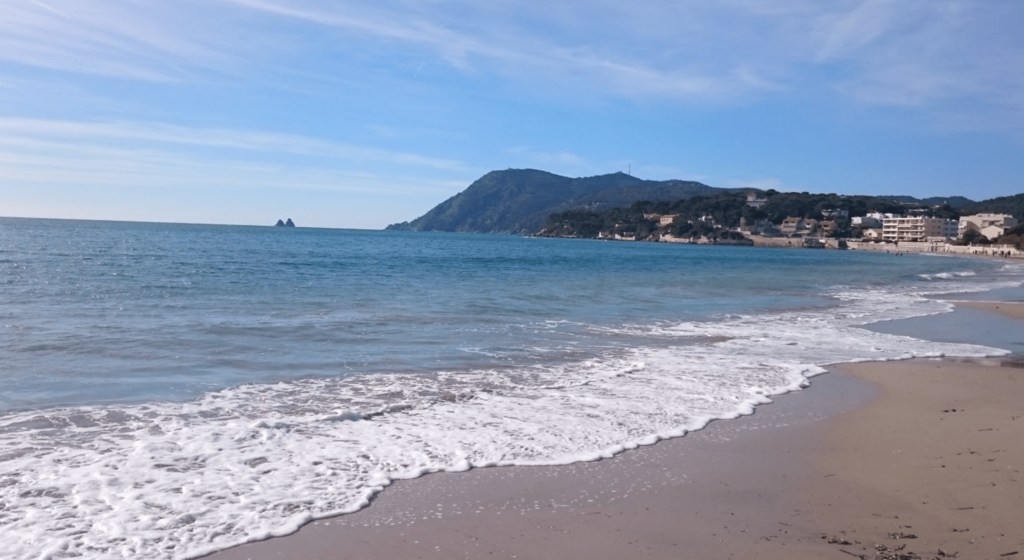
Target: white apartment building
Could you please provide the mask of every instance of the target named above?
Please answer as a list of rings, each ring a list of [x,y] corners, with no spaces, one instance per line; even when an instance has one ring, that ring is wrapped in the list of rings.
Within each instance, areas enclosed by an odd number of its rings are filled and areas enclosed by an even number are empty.
[[[769,202],[767,198],[759,198],[756,192],[748,192],[747,196],[746,205],[759,209]]]
[[[1011,229],[1019,223],[1013,216],[1002,214],[981,213],[976,215],[964,216],[960,218],[958,230],[958,237],[962,238],[967,231],[973,230],[980,233],[990,240],[997,238],[1004,234],[1007,229]]]
[[[887,217],[882,220],[882,237],[884,241],[917,241],[944,240],[957,237],[958,225],[957,221],[940,218],[916,217]]]
[[[851,219],[851,223],[854,227],[867,228],[881,228],[882,223],[880,218],[876,218],[872,216],[856,216]]]

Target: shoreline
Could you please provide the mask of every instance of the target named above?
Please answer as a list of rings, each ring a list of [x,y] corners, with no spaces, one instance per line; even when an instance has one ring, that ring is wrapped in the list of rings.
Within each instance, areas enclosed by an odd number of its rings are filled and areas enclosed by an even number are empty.
[[[432,473],[416,479],[397,481],[375,497],[370,506],[352,514],[311,522],[294,534],[231,548],[202,558],[213,560],[237,560],[295,557],[310,559],[489,558],[637,557],[676,558],[684,550],[696,558],[723,557],[721,547],[733,548],[738,558],[750,546],[762,551],[763,537],[787,530],[798,541],[818,549],[818,536],[800,527],[802,514],[787,510],[782,527],[774,517],[763,515],[799,488],[805,467],[792,464],[792,452],[809,453],[834,415],[867,403],[877,395],[874,386],[839,372],[812,378],[813,389],[775,396],[773,403],[759,406],[755,414],[727,421],[714,421],[701,430],[601,460],[561,466],[476,468],[464,473]],[[680,533],[679,520],[683,519],[688,531]]]
[[[959,307],[982,310],[992,312],[1008,318],[1024,321],[1024,303],[1020,302],[1003,302],[955,301],[954,306]]]
[[[97,250],[84,255],[82,274],[52,278],[49,267],[62,265],[79,228],[38,226],[57,243],[20,248],[30,266],[13,301],[5,403],[44,403],[3,417],[0,526],[11,557],[27,560],[54,550],[66,556],[194,557],[252,540],[293,533],[305,524],[360,509],[393,480],[487,465],[565,465],[614,455],[703,428],[710,418],[742,417],[781,393],[798,390],[826,364],[924,356],[995,356],[1003,353],[961,342],[975,342],[1024,353],[1018,322],[980,310],[954,308],[944,298],[1021,300],[1024,269],[1013,264],[800,253],[775,258],[751,251],[677,252],[656,247],[542,246],[510,238],[496,243],[442,239],[404,243],[384,259],[365,259],[366,239],[304,239],[307,257],[264,268],[243,257],[263,241],[243,231],[231,244],[211,231],[132,228],[140,240],[159,239],[152,260],[124,243],[122,253]],[[754,531],[772,537],[746,500],[728,509],[731,519],[703,517],[720,507],[720,492],[689,495],[675,487],[700,473],[705,487],[750,495],[776,502],[800,490],[789,481],[805,468],[775,456],[777,448],[805,458],[814,451],[785,445],[765,421],[777,406],[760,407],[751,440],[721,453],[694,444],[683,454],[649,451],[627,453],[596,472],[588,465],[546,470],[502,468],[498,475],[431,475],[383,493],[355,535],[439,518],[443,533],[455,517],[488,514],[498,537],[510,514],[530,516],[549,503],[555,527],[570,512],[598,517],[580,506],[624,503],[652,490],[657,501],[631,510],[643,522],[634,530],[617,525],[612,510],[604,530],[659,542],[679,532],[678,518],[707,530],[737,526],[734,540]],[[119,297],[97,305],[89,293],[117,293],[134,302],[107,328],[101,324]],[[569,553],[582,542],[604,543],[586,523],[559,545]],[[761,453],[757,468],[779,460],[776,477],[735,470],[753,453]],[[802,415],[831,380],[822,378],[810,393],[775,400],[797,402]],[[864,322],[899,318],[907,338],[876,330]],[[114,244],[124,229],[99,227],[87,238]],[[558,494],[574,476],[596,478],[574,494]],[[435,476],[449,480],[446,493],[423,497]],[[209,258],[180,249],[189,239],[212,248]],[[410,489],[386,518],[383,503],[402,488]],[[161,290],[180,273],[195,281],[179,290]],[[858,400],[849,396],[813,422],[827,425],[834,411]],[[709,433],[731,434],[740,428],[721,421]],[[295,252],[289,241],[268,247],[275,255]],[[453,282],[448,256],[464,271]],[[147,274],[129,274],[135,262],[147,264]],[[807,431],[797,440],[817,441],[825,436]],[[207,262],[221,272],[197,277]],[[294,290],[297,270],[309,289]],[[85,332],[83,340],[58,336],[64,332]],[[692,512],[673,504],[700,502]],[[517,493],[541,485],[544,493]],[[766,486],[789,489],[764,495]],[[726,545],[708,542],[709,554]],[[108,397],[124,403],[92,404]]]
[[[711,241],[686,238],[663,237],[656,239],[638,239],[609,237],[598,238],[552,235],[527,235],[526,238],[547,239],[569,239],[606,242],[611,241],[625,243],[661,243],[670,245],[752,247],[762,249],[803,249],[882,253],[890,253],[894,255],[913,254],[975,258],[1014,262],[1024,260],[1024,250],[1011,245],[972,245],[966,246],[947,244],[936,246],[928,242],[900,242],[892,244],[882,243],[875,244],[851,239],[834,239],[767,237],[754,236],[745,238],[746,242],[727,240],[715,240]],[[848,243],[848,247],[839,247],[840,242]]]
[[[992,557],[1024,550],[1024,536],[1016,535],[1015,520],[1024,516],[1024,453],[1016,443],[1024,439],[1024,412],[1012,399],[1024,385],[1024,370],[1013,356],[1007,359],[924,359],[839,365],[812,379],[811,389],[773,397],[773,404],[759,406],[755,414],[734,420],[713,422],[705,429],[600,461],[553,467],[489,467],[462,473],[438,473],[395,483],[360,512],[313,522],[291,535],[248,544],[203,556],[212,560],[280,558],[558,558],[568,556],[670,558],[688,557],[835,558],[845,553],[866,558],[884,557],[900,546],[927,559],[960,553],[958,558]],[[1024,304],[996,302],[956,302],[961,306],[1024,319]]]

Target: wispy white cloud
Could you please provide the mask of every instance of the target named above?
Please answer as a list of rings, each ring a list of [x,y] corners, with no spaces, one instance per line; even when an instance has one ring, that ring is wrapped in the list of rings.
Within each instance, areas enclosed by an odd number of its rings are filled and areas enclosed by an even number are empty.
[[[198,154],[155,150],[37,143],[33,145],[15,145],[0,142],[0,213],[5,216],[48,217],[225,223],[271,224],[278,218],[293,217],[303,226],[380,228],[391,222],[408,219],[464,187],[466,182],[414,174],[383,173],[268,162],[204,157]]]
[[[20,139],[54,139],[69,145],[83,145],[85,141],[100,141],[121,144],[126,141],[224,149],[335,158],[358,162],[376,162],[457,171],[465,169],[464,163],[454,160],[345,144],[293,134],[269,133],[260,131],[186,127],[159,123],[115,122],[79,122],[0,117],[0,142],[9,144]]]
[[[817,19],[815,38],[818,43],[816,62],[825,66],[845,69],[834,81],[835,90],[863,103],[927,109],[940,108],[947,113],[977,113],[980,105],[986,113],[995,111],[1015,119],[1024,115],[1024,39],[1011,30],[1011,22],[1024,16],[1022,5],[990,4],[956,1],[906,0],[866,0],[853,3],[850,9],[824,14]]]
[[[567,96],[579,100],[608,98],[685,100],[715,103],[766,95],[778,95],[801,88],[834,91],[863,103],[921,107],[954,99],[981,101],[993,107],[1019,107],[1024,44],[1012,25],[1024,16],[1020,3],[980,3],[961,0],[863,0],[762,2],[754,0],[622,3],[609,0],[554,0],[540,8],[518,2],[461,0],[424,4],[395,0],[373,3],[306,0],[230,0],[140,4],[123,0],[26,0],[0,5],[0,59],[26,66],[147,81],[184,82],[221,79],[276,83],[283,88],[301,88],[333,76],[339,60],[374,68],[410,56],[418,59],[401,79],[413,80],[427,57],[478,82],[504,84],[521,94]]]
[[[300,8],[271,0],[223,0],[252,10],[327,27],[342,29],[374,39],[406,43],[418,48],[427,48],[456,68],[468,71],[474,70],[474,63],[520,78],[530,74],[533,85],[547,83],[599,85],[604,92],[629,97],[672,97],[687,98],[729,94],[737,90],[761,89],[768,81],[764,78],[750,81],[751,71],[739,72],[737,68],[710,69],[656,66],[641,58],[622,56],[614,49],[601,48],[597,44],[565,45],[552,38],[507,25],[490,25],[498,21],[479,22],[470,30],[458,30],[442,21],[434,21],[428,13],[412,11],[409,6],[374,10],[343,4]],[[473,11],[476,6],[463,6]],[[537,82],[539,75],[546,79]]]
[[[827,12],[818,17],[817,23],[819,46],[816,56],[817,60],[824,61],[842,57],[852,56],[880,38],[895,25],[897,19],[905,13],[896,2],[889,0],[864,0],[847,11]]]
[[[585,168],[593,167],[591,163],[581,156],[570,151],[551,151],[539,150],[526,146],[515,146],[505,150],[506,153],[531,165],[548,166],[554,166],[569,171],[576,171]]]
[[[793,189],[788,189],[783,181],[777,178],[770,177],[762,178],[742,180],[735,180],[727,182],[727,187],[732,188],[742,188],[764,190],[774,189],[782,191]]]
[[[9,3],[0,24],[0,59],[28,66],[146,81],[169,82],[193,81],[226,76],[248,80],[264,80],[263,74],[292,73],[315,39],[320,52],[345,58],[355,45],[359,52],[386,58],[423,49],[458,71],[477,76],[499,74],[530,90],[557,89],[633,98],[654,97],[705,99],[764,89],[772,84],[767,75],[739,62],[707,63],[694,59],[674,60],[653,52],[670,52],[679,45],[646,41],[640,29],[620,29],[624,37],[608,41],[616,13],[593,14],[604,29],[595,29],[601,41],[563,40],[558,32],[536,33],[528,23],[544,13],[527,9],[501,10],[469,2],[443,8],[415,6],[400,2],[370,6],[360,3],[281,2],[272,0],[230,0],[147,5],[143,11],[136,4],[115,0],[50,0],[44,5],[31,2]],[[468,10],[482,19],[472,26],[453,16]],[[645,45],[641,52],[631,53],[628,45],[634,42]],[[342,36],[327,30],[342,30]],[[301,28],[312,25],[323,30]]]
[[[98,123],[0,118],[0,194],[6,215],[201,221],[246,223],[298,198],[314,200],[302,193],[322,193],[320,200],[333,200],[334,209],[310,202],[295,205],[295,217],[306,216],[306,225],[380,227],[457,192],[479,173],[462,169],[459,162],[379,149],[339,144],[302,136],[222,129],[191,128],[149,123]],[[218,211],[188,204],[197,197],[217,200]],[[135,198],[131,205],[121,202],[128,192]]]
[[[49,0],[45,3],[35,1],[5,2],[0,11],[0,59],[26,66],[147,81],[179,81],[188,76],[179,65],[187,64],[196,69],[224,67],[229,58],[217,44],[216,36],[188,6],[186,0],[173,6],[158,4],[140,5],[133,2],[103,2],[96,0],[77,0],[73,2]]]
[[[601,119],[626,110],[661,111],[674,117],[695,107],[702,109],[779,100],[825,107],[889,108],[953,126],[1020,130],[1024,120],[1024,37],[1014,26],[1024,18],[1021,2],[983,3],[960,0],[690,0],[686,1],[554,0],[539,5],[510,0],[446,0],[442,2],[322,0],[179,0],[164,3],[133,0],[0,0],[0,103],[8,115],[62,115],[63,120],[0,118],[0,183],[16,178],[22,184],[203,184],[281,188],[387,189],[416,188],[456,189],[445,180],[464,186],[482,171],[462,160],[500,155],[493,165],[530,165],[573,175],[601,173],[628,166],[594,155],[615,149],[599,142],[556,129],[574,124],[557,117],[504,133],[509,121],[489,116],[505,109],[523,116],[533,108],[571,107],[578,118]],[[686,178],[691,174],[634,161],[635,175]],[[309,135],[260,131],[264,117],[295,131],[325,115]],[[734,186],[786,189],[775,178],[730,183]],[[235,96],[252,103],[236,112],[231,105]],[[756,178],[762,170],[735,171]],[[216,123],[208,126],[183,126],[175,123]],[[333,127],[341,141],[326,139]],[[504,152],[500,146],[529,144]],[[700,170],[722,178],[722,171]]]
[[[66,14],[38,0],[31,0],[33,4],[35,4],[40,7],[50,12],[66,19],[70,19]]]
[[[70,149],[66,146],[42,143],[13,145],[4,141],[0,146],[0,175],[7,186],[58,185],[77,187],[117,186],[135,189],[168,188],[173,189],[193,188],[206,189],[231,188],[245,191],[267,189],[321,190],[386,195],[400,195],[434,193],[436,197],[452,191],[452,181],[437,181],[411,175],[384,175],[362,172],[347,172],[343,170],[226,159],[204,159],[194,155],[156,150],[138,150],[92,147]]]

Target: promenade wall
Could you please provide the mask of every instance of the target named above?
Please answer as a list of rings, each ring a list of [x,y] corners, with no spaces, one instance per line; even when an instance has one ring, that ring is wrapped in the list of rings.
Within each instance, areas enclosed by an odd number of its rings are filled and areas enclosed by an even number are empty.
[[[766,237],[754,235],[749,237],[754,243],[754,246],[761,247],[803,247],[803,240],[799,238]]]
[[[974,245],[962,246],[939,242],[899,242],[894,244],[888,243],[874,243],[858,241],[847,241],[848,248],[852,250],[878,251],[894,253],[899,252],[922,252],[956,254],[992,256],[1003,256],[1015,258],[1024,258],[1024,252],[1011,245]],[[828,246],[835,248],[835,240],[829,240]]]
[[[973,245],[963,246],[940,242],[915,242],[879,243],[851,240],[845,240],[846,248],[853,250],[897,253],[922,252],[989,256],[1019,258],[1024,259],[1024,252],[1011,245]],[[799,248],[804,247],[804,242],[801,238],[767,237],[752,235],[748,237],[756,247]],[[706,244],[710,242],[705,238],[694,240],[663,235],[658,241],[670,243],[681,243]],[[826,238],[823,242],[825,247],[831,249],[840,249],[840,240]]]

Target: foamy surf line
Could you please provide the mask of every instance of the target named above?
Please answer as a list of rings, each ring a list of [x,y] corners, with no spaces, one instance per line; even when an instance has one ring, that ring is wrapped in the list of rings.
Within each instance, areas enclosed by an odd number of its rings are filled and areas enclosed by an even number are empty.
[[[966,271],[944,272],[933,274],[921,274],[920,277],[926,280],[945,280],[957,278],[972,277],[976,275],[975,271],[967,270]]]
[[[828,364],[946,356],[977,357],[1005,355],[1006,351],[974,345],[937,343],[868,331],[858,327],[871,322],[948,312],[951,304],[925,299],[923,294],[880,290],[834,291],[838,306],[832,309],[725,318],[721,321],[652,327],[647,334],[658,336],[708,337],[710,344],[637,349],[573,364],[508,371],[443,372],[429,375],[372,375],[237,387],[207,394],[194,402],[108,407],[80,407],[8,415],[0,424],[0,537],[8,558],[193,558],[236,545],[291,533],[310,520],[357,511],[393,481],[435,472],[501,465],[558,465],[595,460],[703,428],[709,421],[748,415],[775,395],[801,389]],[[943,290],[976,291],[982,287],[943,285]]]

